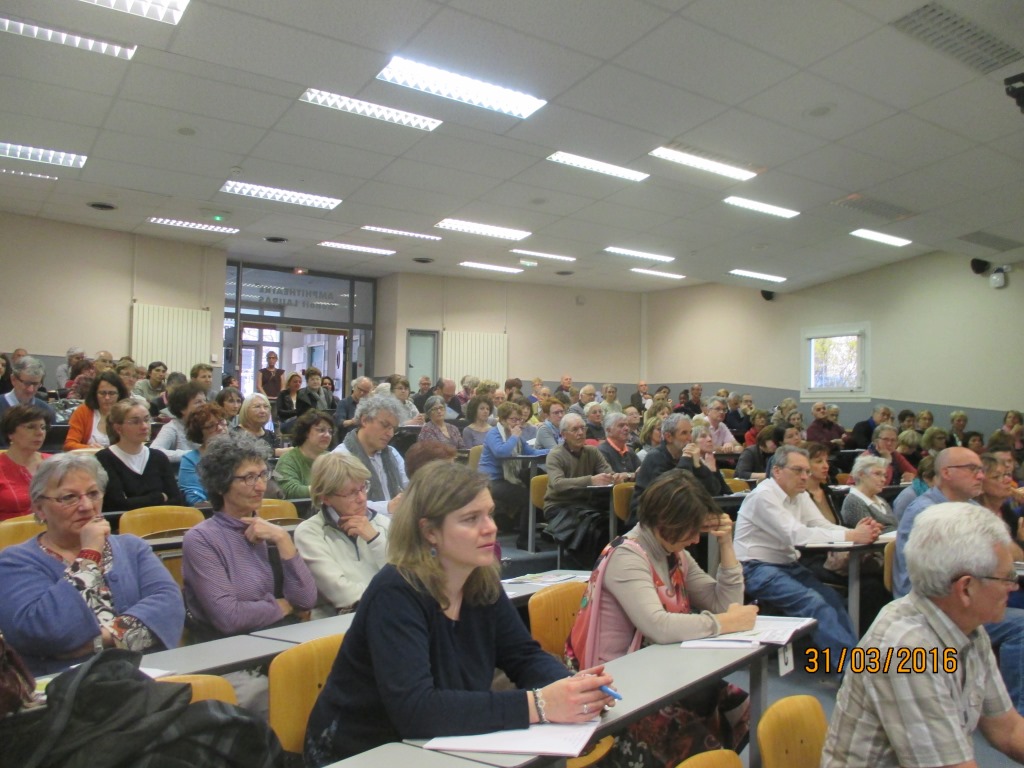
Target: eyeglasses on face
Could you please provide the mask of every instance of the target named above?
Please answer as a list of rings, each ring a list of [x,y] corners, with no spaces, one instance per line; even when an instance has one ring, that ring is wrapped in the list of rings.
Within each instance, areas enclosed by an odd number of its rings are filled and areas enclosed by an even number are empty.
[[[103,495],[97,488],[81,494],[72,493],[64,494],[58,497],[44,496],[39,497],[56,503],[65,509],[73,509],[79,504],[81,499],[86,499],[92,506],[102,499]]]
[[[984,473],[984,468],[982,465],[974,464],[962,464],[960,465],[951,465],[946,468],[949,469],[966,469],[969,473],[974,474]]]
[[[343,493],[339,492],[336,492],[330,495],[347,501],[355,499],[361,496],[367,496],[370,490],[371,484],[368,479],[364,484],[352,490]]]
[[[36,382],[26,381],[19,376],[15,375],[12,377],[17,381],[24,387],[28,389],[38,389],[42,384],[41,380]]]
[[[271,471],[268,469],[258,473],[253,472],[245,475],[233,476],[233,479],[240,481],[249,487],[254,487],[259,481],[267,482],[271,475]]]
[[[799,476],[809,476],[811,472],[810,468],[801,467],[797,467],[787,466],[783,468],[790,471]]]
[[[153,423],[150,417],[134,417],[132,418],[125,419],[124,424],[132,427],[149,426]]]

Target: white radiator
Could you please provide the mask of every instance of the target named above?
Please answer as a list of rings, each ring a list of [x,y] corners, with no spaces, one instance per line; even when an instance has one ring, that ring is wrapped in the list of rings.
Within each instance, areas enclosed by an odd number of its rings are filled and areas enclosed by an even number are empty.
[[[138,365],[147,366],[150,362],[160,360],[168,366],[168,371],[180,371],[188,375],[192,366],[200,362],[209,364],[211,351],[211,311],[151,305],[135,303],[132,309],[131,354]]]
[[[468,374],[495,381],[502,385],[507,377],[508,359],[508,338],[506,334],[443,331],[442,336],[441,365],[442,377],[452,379],[458,384],[461,378]]]

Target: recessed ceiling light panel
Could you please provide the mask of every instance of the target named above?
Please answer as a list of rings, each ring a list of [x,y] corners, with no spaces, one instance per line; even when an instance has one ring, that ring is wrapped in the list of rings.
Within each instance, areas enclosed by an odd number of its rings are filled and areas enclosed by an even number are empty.
[[[369,253],[379,255],[394,255],[397,251],[343,243],[328,241],[319,242],[319,246],[352,251]]]
[[[432,131],[442,124],[442,121],[427,117],[320,90],[310,88],[300,97],[301,101],[375,119],[393,123],[426,131]]]
[[[724,199],[724,202],[731,205],[759,212],[784,218],[792,218],[799,215],[799,211],[789,209],[735,196],[731,196]]]
[[[227,227],[202,223],[170,219],[154,217],[148,219],[149,223],[161,225],[178,227],[195,230],[221,233],[226,234],[235,234],[241,231],[237,228]]]
[[[367,225],[361,227],[362,230],[407,237],[436,241],[443,240],[440,236],[416,233]]]
[[[572,262],[577,259],[574,257],[566,256],[521,249],[512,249],[510,252],[515,254],[555,260]]]
[[[128,46],[87,37],[68,32],[40,26],[29,22],[0,17],[0,31],[38,40],[62,45],[126,60],[131,60],[138,48],[134,45]]]
[[[459,266],[505,273],[516,274],[523,272],[522,269],[468,261],[464,262],[460,262]]]
[[[648,174],[596,160],[560,151],[549,156],[547,160],[583,169],[637,182],[642,181],[649,177]]]
[[[144,18],[177,25],[188,6],[190,0],[81,0],[85,2],[103,8],[124,12]]]
[[[509,240],[521,240],[531,235],[531,232],[449,218],[447,218],[435,224],[435,227],[472,234],[487,236]]]
[[[681,275],[654,270],[650,270],[641,268],[631,268],[631,272],[642,274],[650,276],[661,277],[679,280],[685,279],[685,275]]]
[[[45,163],[74,168],[82,168],[87,160],[87,156],[56,150],[38,148],[22,145],[0,142],[0,156],[16,159]]]
[[[758,174],[743,168],[733,166],[696,155],[664,147],[660,147],[650,152],[649,155],[727,177],[744,181],[753,178]]]
[[[866,229],[858,229],[850,233],[851,235],[889,245],[898,247],[902,247],[912,243],[911,240],[905,239]]]
[[[527,118],[547,102],[533,96],[396,56],[376,77],[381,80],[464,103],[521,118]]]
[[[730,270],[729,274],[737,276],[776,283],[786,282],[787,278],[768,274],[740,269]]]
[[[606,247],[604,251],[610,253],[638,258],[662,262],[671,262],[675,260],[674,257],[667,256],[629,249],[617,247]]]
[[[343,200],[328,197],[229,180],[219,190],[227,193],[280,202],[322,209],[335,209]]]

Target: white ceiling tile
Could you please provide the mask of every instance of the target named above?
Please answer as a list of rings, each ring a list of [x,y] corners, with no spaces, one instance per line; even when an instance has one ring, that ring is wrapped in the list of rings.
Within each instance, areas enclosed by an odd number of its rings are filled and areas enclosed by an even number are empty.
[[[672,214],[632,208],[626,208],[610,201],[598,201],[576,213],[574,218],[597,223],[605,223],[612,226],[637,230],[641,232],[646,232],[674,218]]]
[[[427,195],[423,194],[422,190],[407,186],[379,181],[371,181],[363,185],[349,198],[349,202],[379,207],[383,209],[399,211],[408,211],[412,213],[436,217],[434,223],[443,218],[452,216],[452,212],[466,204],[470,198],[437,191]],[[401,229],[410,229],[396,223],[390,226]]]
[[[989,78],[979,78],[913,108],[912,113],[925,120],[978,142],[987,142],[1021,132],[1022,115],[1013,100],[1007,97],[1002,83]],[[1024,70],[1024,61],[1019,67]]]
[[[820,138],[797,132],[773,122],[738,109],[731,109],[698,127],[679,136],[679,140],[688,145],[722,157],[746,157],[750,166],[766,168],[777,167],[801,155],[824,146],[826,142]]]
[[[203,175],[227,178],[232,167],[238,165],[242,158],[241,154],[229,153],[192,146],[179,142],[164,141],[151,137],[134,136],[105,130],[97,140],[93,148],[93,159],[98,160],[108,159],[197,175]]]
[[[402,156],[405,158],[487,176],[506,178],[514,176],[539,162],[535,157],[514,152],[502,150],[435,132],[425,137]]]
[[[675,217],[719,203],[722,197],[695,187],[688,187],[665,184],[657,184],[652,178],[642,183],[628,186],[609,196],[605,201],[635,209],[660,212]]]
[[[616,64],[678,87],[727,104],[737,104],[795,74],[795,68],[777,58],[771,57],[690,21],[674,17],[614,59]],[[736,71],[744,71],[744,77],[736,77]]]
[[[979,147],[933,164],[932,169],[936,175],[953,182],[960,183],[975,190],[984,191],[1010,184],[1024,182],[1024,158],[1015,159],[987,147]]]
[[[98,135],[98,129],[33,116],[0,110],[0,142],[4,142],[88,155]],[[26,165],[38,169],[45,169],[48,164],[32,162]],[[36,172],[53,174],[45,170],[37,170]],[[48,166],[52,169],[58,166]]]
[[[114,104],[105,123],[106,128],[126,134],[150,138],[163,142],[177,143],[189,147],[197,147],[225,152],[248,153],[265,134],[266,130],[241,123],[225,121],[182,112],[153,105],[119,99]],[[193,135],[182,135],[178,129],[194,131]]]
[[[331,172],[362,179],[372,178],[386,167],[393,159],[390,155],[298,137],[277,131],[270,131],[251,152],[249,156],[308,169]],[[243,167],[247,167],[249,163],[243,162]]]
[[[497,186],[496,179],[490,177],[403,158],[397,158],[375,178],[379,181],[398,184],[422,190],[442,192],[472,197],[476,197]]]
[[[5,34],[0,50],[0,72],[9,77],[23,79],[30,82],[45,83],[84,92],[110,96],[115,95],[130,65],[126,61],[62,46]]]
[[[0,77],[0,93],[4,94],[3,103],[4,109],[15,112],[21,112],[36,118],[68,121],[76,124],[94,127],[101,126],[113,102],[113,98],[42,83],[33,83],[8,77]]]
[[[906,169],[894,163],[883,161],[845,147],[833,144],[827,147],[807,154],[782,166],[779,170],[843,189],[850,193],[859,191],[905,173]]]
[[[427,137],[428,133],[420,130],[383,121],[296,101],[275,125],[273,130],[286,134],[291,134],[291,141],[298,137],[305,137],[323,142],[389,155],[400,155]]]
[[[485,193],[480,199],[491,204],[526,209],[535,209],[547,214],[560,217],[572,214],[591,204],[591,199],[558,191],[512,182],[506,182]]]
[[[544,156],[558,150],[620,165],[626,165],[636,158],[642,157],[665,141],[668,137],[640,130],[564,107],[559,104],[549,104],[528,120],[522,121],[507,133],[510,137],[545,147],[548,151]]]
[[[228,178],[243,182],[289,190],[344,199],[357,190],[366,180],[357,177],[342,175],[325,166],[313,167],[314,164],[299,166],[280,158],[268,159],[252,155],[241,162],[242,173],[226,175],[219,177],[218,189]],[[315,210],[318,217],[324,214],[324,209],[307,208],[305,212],[309,216]],[[226,193],[222,193],[229,199],[245,200],[243,196]]]
[[[962,184],[943,177],[926,168],[914,171],[864,190],[866,196],[909,209],[916,212],[925,212],[934,208],[946,205],[965,198],[971,194],[971,190]]]
[[[192,175],[164,169],[156,172],[153,167],[107,159],[95,161],[90,160],[82,170],[80,178],[84,181],[118,188],[122,190],[146,192],[155,194],[209,201],[223,182],[204,176]]]
[[[973,147],[975,143],[907,113],[901,113],[862,130],[841,140],[842,145],[900,165],[910,169],[918,168],[965,151]]]

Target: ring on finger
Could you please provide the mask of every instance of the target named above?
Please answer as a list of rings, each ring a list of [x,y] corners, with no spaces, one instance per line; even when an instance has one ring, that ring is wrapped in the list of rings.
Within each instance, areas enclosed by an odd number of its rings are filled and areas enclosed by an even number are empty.
[[[589,714],[589,703],[585,703],[583,707],[583,714]]]

